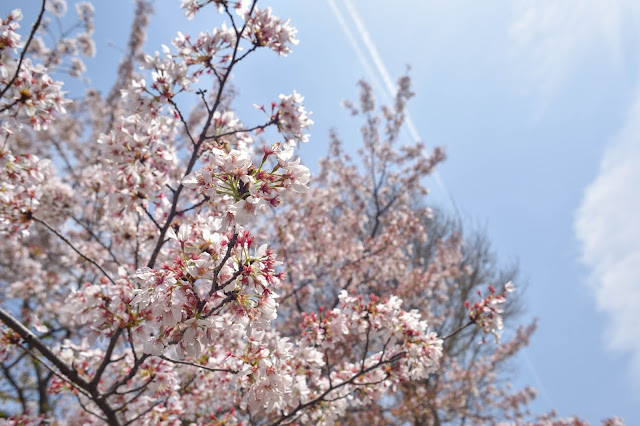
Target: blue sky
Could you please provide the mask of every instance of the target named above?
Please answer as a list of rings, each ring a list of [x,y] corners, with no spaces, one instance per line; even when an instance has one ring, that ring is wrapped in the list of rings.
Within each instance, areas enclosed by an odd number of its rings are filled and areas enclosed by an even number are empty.
[[[388,95],[385,72],[393,82],[411,64],[416,96],[409,108],[414,128],[406,130],[407,143],[417,136],[429,146],[444,146],[449,158],[438,170],[439,181],[430,178],[432,204],[456,208],[471,225],[484,227],[503,261],[518,260],[527,282],[527,316],[539,318],[539,330],[521,360],[519,384],[529,383],[541,391],[532,411],[558,410],[561,415],[577,414],[596,424],[604,416],[620,415],[630,424],[640,424],[640,240],[640,94],[638,61],[640,49],[640,3],[631,0],[499,1],[338,0],[309,2],[271,1],[275,14],[290,18],[299,31],[300,44],[288,58],[280,58],[267,52],[258,54],[237,70],[234,82],[240,90],[237,106],[246,122],[254,103],[265,103],[295,89],[304,95],[315,122],[310,142],[302,148],[301,157],[311,168],[326,151],[328,129],[335,128],[354,149],[359,145],[358,123],[339,107],[341,99],[357,97],[356,80],[370,79],[381,99]],[[112,82],[120,52],[110,45],[124,47],[132,14],[131,2],[96,2],[98,58],[86,62],[93,84],[106,88]],[[185,19],[177,1],[156,2],[157,12],[151,23],[147,52],[159,51],[161,42],[168,44],[178,30],[189,34],[212,29],[220,19],[212,10],[192,22]],[[20,6],[25,10],[25,32],[32,21],[38,2],[7,1],[0,8],[3,13]]]

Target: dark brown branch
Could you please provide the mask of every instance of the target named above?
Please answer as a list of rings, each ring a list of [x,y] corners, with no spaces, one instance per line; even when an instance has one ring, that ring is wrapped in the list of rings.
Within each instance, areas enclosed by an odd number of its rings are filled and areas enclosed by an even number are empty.
[[[137,373],[139,369],[141,364],[151,355],[147,354],[143,354],[137,361],[126,376],[114,383],[109,390],[102,396],[105,398],[116,392],[119,387],[125,384],[134,377]]]
[[[474,321],[469,321],[469,322],[463,325],[448,335],[442,338],[442,340],[446,340],[454,336],[469,326],[475,323]]]
[[[92,231],[88,225],[84,223],[73,215],[70,215],[70,217],[73,221],[79,225],[99,244],[108,252],[112,259],[118,266],[122,266],[121,264],[109,246],[108,246]]]
[[[124,329],[118,328],[112,336],[110,340],[102,362],[97,369],[94,377],[89,385],[95,388],[98,384],[107,366],[112,362],[111,357],[121,334]]]
[[[35,348],[61,372],[59,374],[45,363],[41,361],[41,363],[57,376],[85,394],[98,405],[108,419],[109,424],[118,426],[121,424],[114,411],[95,389],[74,370],[66,364],[51,351],[39,338],[8,312],[0,307],[0,321],[4,322],[7,326],[19,335],[26,342],[29,348],[19,345],[33,357],[39,360],[39,358],[30,348]]]
[[[145,212],[148,217],[154,224],[157,228],[158,230],[162,230],[162,228],[158,222],[157,222],[153,216],[147,209],[143,207],[144,212]]]
[[[230,257],[232,252],[235,247],[237,240],[238,236],[238,232],[234,232],[232,237],[227,244],[227,250],[223,258],[218,266],[214,269],[214,273],[212,281],[212,286],[209,292],[209,296],[212,296],[220,287],[217,283],[218,277],[221,270],[224,266],[227,261]]]
[[[27,403],[24,394],[23,390],[17,383],[13,378],[10,373],[9,369],[2,365],[3,372],[9,383],[15,390],[18,398],[22,407],[23,412],[27,412]]]
[[[277,123],[277,119],[273,119],[268,122],[264,124],[255,126],[251,128],[245,129],[241,129],[227,132],[215,135],[205,137],[206,140],[210,139],[214,139],[216,140],[223,137],[233,135],[239,133],[247,133],[252,132],[256,130],[263,130],[268,127]]]
[[[201,206],[205,203],[211,199],[205,195],[204,199],[193,205],[182,210],[176,212],[176,215],[180,215],[192,210],[193,210]]]

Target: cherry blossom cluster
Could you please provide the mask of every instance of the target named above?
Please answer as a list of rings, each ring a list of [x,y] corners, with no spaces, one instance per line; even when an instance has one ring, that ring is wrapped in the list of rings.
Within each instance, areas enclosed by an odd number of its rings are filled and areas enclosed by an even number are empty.
[[[190,36],[179,33],[172,43],[178,50],[178,55],[183,58],[188,66],[198,66],[197,70],[191,74],[195,77],[205,72],[210,72],[219,68],[218,66],[229,61],[231,57],[231,52],[216,58],[224,50],[231,49],[235,46],[237,38],[235,31],[223,25],[221,28],[214,29],[212,34],[206,33],[201,33],[193,42]]]
[[[277,206],[280,202],[280,192],[287,190],[302,192],[306,190],[310,175],[308,168],[300,163],[299,158],[291,162],[294,150],[293,145],[283,151],[278,143],[264,150],[264,155],[260,164],[255,166],[247,150],[232,150],[228,153],[218,148],[212,148],[204,166],[184,178],[182,182],[184,186],[195,189],[210,200],[220,195],[226,196],[231,203],[227,210],[227,218],[241,225],[246,225],[255,214],[268,205]],[[267,166],[274,156],[277,162],[270,170]]]
[[[415,310],[407,312],[401,309],[402,301],[393,295],[387,302],[380,302],[376,296],[370,296],[368,302],[361,296],[350,296],[344,290],[339,296],[340,308],[327,312],[322,315],[312,314],[303,314],[305,329],[304,340],[314,346],[329,349],[336,349],[336,345],[344,344],[344,336],[351,335],[353,339],[369,338],[369,345],[366,349],[371,350],[378,345],[380,350],[366,358],[362,368],[367,369],[367,364],[387,363],[394,358],[400,361],[394,364],[386,371],[392,376],[403,379],[416,379],[428,377],[429,374],[437,370],[442,351],[442,341],[433,332],[429,332],[427,322],[420,319],[419,313]]]
[[[185,16],[189,19],[193,19],[198,11],[208,4],[213,3],[216,5],[219,12],[223,11],[225,6],[233,5],[233,8],[237,10],[242,10],[244,9],[242,0],[233,2],[226,0],[180,0],[182,4],[181,5],[181,9],[185,9]]]
[[[243,37],[248,37],[255,46],[265,46],[282,56],[287,56],[291,51],[291,45],[297,45],[299,41],[295,37],[298,31],[291,25],[289,20],[283,21],[278,17],[272,14],[272,8],[268,7],[262,11],[255,7],[252,14],[249,10],[245,16],[246,22],[246,28]]]
[[[254,140],[251,134],[237,116],[233,110],[225,110],[221,112],[217,111],[214,113],[210,131],[207,137],[205,153],[213,149],[223,147],[233,148],[240,151],[251,151],[253,146]],[[259,129],[255,131],[256,135],[260,131]]]
[[[72,190],[57,178],[51,161],[47,159],[41,159],[34,155],[27,154],[14,156],[9,150],[0,150],[0,174],[3,184],[0,193],[0,234],[15,234],[28,235],[28,229],[35,215],[44,220],[59,222],[59,214],[72,205]]]
[[[276,318],[277,301],[272,288],[278,284],[281,275],[275,272],[276,265],[275,254],[264,245],[253,249],[254,236],[239,227],[234,234],[218,233],[221,223],[219,219],[209,227],[203,228],[197,237],[190,227],[183,224],[176,235],[172,230],[169,236],[181,245],[181,256],[177,257],[172,264],[165,264],[161,270],[142,269],[134,275],[139,284],[134,297],[130,304],[137,317],[148,318],[137,333],[144,336],[147,353],[159,354],[169,344],[176,344],[179,356],[197,357],[202,349],[212,345],[220,332],[226,325],[221,315],[222,311],[231,313],[233,321],[245,327],[248,319],[254,327],[267,328],[272,320]]]
[[[297,142],[307,142],[309,138],[308,134],[304,133],[304,130],[308,129],[313,123],[303,104],[304,97],[295,91],[290,95],[280,95],[280,102],[277,104],[272,104],[271,116],[271,120],[277,124],[279,132],[284,136],[287,141],[291,140]],[[264,110],[264,106],[259,108]]]
[[[136,87],[141,92],[146,92],[152,96],[146,102],[152,101],[151,105],[158,107],[164,105],[178,93],[188,89],[193,80],[188,75],[188,64],[184,61],[178,60],[172,55],[168,46],[163,46],[164,57],[157,51],[154,56],[146,55],[144,65],[145,68],[153,70],[151,76],[151,83],[148,90],[145,86],[146,81],[142,80],[136,83]]]
[[[108,202],[108,210],[116,212],[138,206],[148,207],[149,202],[160,203],[166,185],[174,181],[176,166],[178,162],[175,147],[170,144],[174,131],[175,121],[162,115],[154,119],[140,114],[135,114],[124,118],[107,134],[102,134],[97,141],[103,148],[102,164],[108,172],[106,179],[102,184],[109,195]]]
[[[17,9],[11,12],[8,16],[0,21],[0,54],[3,59],[3,63],[5,62],[4,57],[10,54],[10,51],[16,51],[19,46],[20,38],[21,38],[17,31],[20,27],[19,21],[22,19],[22,14],[21,10]],[[6,68],[0,68],[3,75],[6,71]]]
[[[257,7],[248,8],[243,1],[234,2],[226,0],[181,0],[182,3],[181,8],[185,9],[185,16],[189,19],[193,19],[196,13],[206,5],[210,3],[215,3],[220,11],[233,9],[245,19],[244,31],[240,35],[247,39],[256,47],[267,47],[282,56],[287,56],[291,51],[291,46],[297,45],[299,41],[295,38],[297,33],[297,29],[291,25],[289,20],[283,21],[280,17],[273,15],[271,7],[261,10]]]
[[[489,294],[485,297],[472,304],[468,301],[465,302],[465,307],[469,309],[468,316],[471,321],[481,328],[484,332],[493,334],[497,340],[500,336],[504,326],[502,316],[503,311],[501,306],[507,301],[507,293],[515,292],[515,286],[510,282],[505,284],[503,293],[497,293],[495,288],[491,284],[488,288]],[[479,297],[483,297],[479,289],[477,293]]]
[[[26,58],[23,62],[13,83],[9,94],[7,94],[0,109],[4,111],[4,115],[12,118],[19,123],[29,125],[35,130],[46,129],[55,113],[66,113],[65,106],[70,101],[64,98],[65,93],[61,90],[63,83],[54,81],[48,74],[42,64],[33,64],[30,58]],[[12,78],[17,66],[16,61],[3,55],[0,65],[0,84],[6,87]]]

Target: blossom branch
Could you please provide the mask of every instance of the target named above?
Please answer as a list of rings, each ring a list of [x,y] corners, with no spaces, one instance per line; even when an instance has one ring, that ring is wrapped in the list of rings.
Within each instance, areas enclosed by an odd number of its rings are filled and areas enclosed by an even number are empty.
[[[471,325],[475,323],[475,321],[469,321],[448,335],[442,338],[442,340],[446,340],[454,336]]]
[[[180,215],[200,207],[210,200],[210,198],[206,196],[202,199],[202,200],[195,204],[191,206],[177,212],[177,215]]]
[[[331,386],[319,396],[303,404],[299,404],[294,410],[287,414],[283,414],[278,420],[271,424],[271,426],[279,425],[297,414],[298,412],[325,400],[324,398],[331,392],[347,385],[351,384],[360,377],[373,370],[383,365],[392,363],[403,357],[406,353],[401,352],[386,360],[381,360],[377,363],[359,372],[347,380],[332,387]]]
[[[212,282],[212,286],[208,294],[210,297],[220,288],[217,283],[220,272],[231,255],[231,253],[236,244],[238,236],[237,230],[227,244],[227,250],[224,257],[219,264],[214,270]]]
[[[205,141],[206,134],[210,127],[215,113],[222,102],[222,95],[232,69],[237,62],[237,56],[240,46],[241,37],[236,37],[236,41],[234,47],[230,64],[220,83],[213,106],[209,112],[206,121],[195,145],[192,154],[185,171],[184,176],[188,176],[192,171],[199,157],[199,151]],[[147,264],[147,267],[153,268],[162,247],[165,241],[166,234],[171,224],[177,213],[177,208],[181,193],[184,187],[181,182],[173,195],[172,205],[165,224],[160,231],[156,245]],[[258,0],[253,0],[250,10],[249,15],[252,13]],[[240,34],[245,30],[247,23],[246,20]]]
[[[251,128],[235,130],[215,135],[205,137],[206,140],[210,139],[214,139],[216,140],[223,137],[233,135],[239,133],[247,133],[252,132],[258,130],[263,130],[272,125],[277,124],[277,118],[273,118],[268,122],[261,125],[257,125]]]
[[[17,383],[10,373],[10,369],[1,364],[4,375],[13,389],[14,389],[22,407],[23,412],[27,412],[27,402],[23,390]],[[25,350],[24,354],[28,353]]]
[[[41,23],[44,14],[45,8],[46,0],[42,0],[41,8],[38,16],[35,23],[32,27],[30,34],[26,43],[20,55],[19,61],[15,72],[13,76],[2,91],[0,91],[0,99],[2,98],[13,84],[19,74],[22,63],[27,52],[30,44],[33,39],[35,34]],[[0,110],[2,113],[13,105],[9,105]]]
[[[103,397],[106,397],[110,395],[115,393],[119,387],[125,384],[134,377],[137,373],[141,365],[147,358],[152,355],[147,354],[143,354],[134,364],[134,365],[126,376],[119,380],[114,383],[109,390],[105,393]]]
[[[158,222],[157,222],[153,216],[148,210],[147,208],[143,207],[142,208],[143,210],[147,216],[153,223],[156,227],[157,229],[161,230],[162,228]]]
[[[45,362],[36,354],[31,350],[18,342],[18,346],[28,354],[32,359],[36,361],[41,365],[42,365],[54,375],[59,378],[85,396],[90,398],[90,395],[88,394],[80,387],[75,383],[71,381],[57,372]]]
[[[121,264],[109,246],[108,246],[92,231],[90,227],[83,222],[72,214],[69,214],[70,218],[77,224],[81,226],[96,242],[106,250],[111,257],[114,262],[119,266],[121,266]]]

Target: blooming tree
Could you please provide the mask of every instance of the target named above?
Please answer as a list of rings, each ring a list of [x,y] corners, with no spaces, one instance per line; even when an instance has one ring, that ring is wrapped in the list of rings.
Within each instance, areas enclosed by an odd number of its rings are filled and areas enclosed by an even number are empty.
[[[395,103],[377,114],[371,89],[363,82],[361,102],[348,108],[365,118],[362,168],[352,162],[333,134],[331,149],[314,181],[296,154],[298,144],[307,142],[312,121],[297,91],[256,106],[265,114],[263,122],[246,124],[232,110],[233,90],[229,83],[234,68],[260,48],[285,57],[297,43],[295,27],[255,1],[181,0],[183,12],[190,18],[199,13],[220,13],[226,22],[210,32],[193,35],[178,33],[170,45],[151,55],[142,51],[151,7],[147,0],[138,0],[126,57],[119,66],[115,85],[107,95],[91,89],[77,99],[64,92],[62,79],[82,78],[85,68],[82,57],[95,55],[92,5],[75,3],[77,21],[63,28],[67,6],[63,0],[43,0],[32,30],[20,33],[21,11],[15,10],[2,19],[0,30],[0,231],[2,235],[0,297],[1,424],[39,424],[44,421],[80,424],[325,424],[367,417],[379,423],[410,422],[432,425],[462,417],[471,421],[521,420],[532,391],[512,392],[497,382],[495,368],[525,344],[533,328],[521,329],[510,342],[497,343],[512,283],[478,278],[479,267],[467,258],[458,235],[430,236],[429,210],[416,207],[415,201],[427,194],[421,180],[445,157],[440,149],[427,154],[423,145],[397,146],[407,101],[412,95],[408,77],[401,78]],[[407,409],[389,409],[396,402]]]

